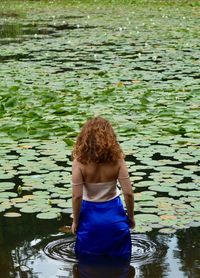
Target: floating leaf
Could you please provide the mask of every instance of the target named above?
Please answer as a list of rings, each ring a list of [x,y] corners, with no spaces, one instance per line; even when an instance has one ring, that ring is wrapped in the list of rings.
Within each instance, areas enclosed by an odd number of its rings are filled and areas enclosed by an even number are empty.
[[[11,201],[13,203],[23,203],[28,201],[24,198],[12,198]]]
[[[52,209],[56,212],[71,212],[71,173],[71,153],[73,145],[82,125],[88,119],[97,115],[101,115],[111,121],[117,133],[119,141],[126,155],[127,163],[135,191],[135,210],[139,215],[152,214],[158,217],[160,223],[144,222],[137,226],[140,230],[165,225],[172,225],[177,228],[189,227],[189,218],[198,223],[199,197],[199,163],[200,159],[199,140],[199,70],[197,60],[197,40],[191,36],[197,29],[195,17],[187,22],[189,30],[177,30],[173,26],[165,24],[159,30],[160,17],[154,16],[154,21],[149,25],[148,16],[142,17],[145,28],[137,28],[130,24],[119,29],[119,36],[113,36],[114,32],[107,32],[107,36],[98,36],[98,32],[103,34],[101,26],[90,26],[91,22],[95,22],[95,17],[86,24],[84,16],[80,21],[79,32],[75,23],[60,24],[58,15],[54,19],[55,26],[49,22],[49,15],[40,22],[37,13],[32,13],[28,21],[24,19],[18,24],[6,20],[1,27],[1,51],[2,69],[0,73],[1,81],[1,93],[0,114],[1,118],[0,135],[1,155],[0,184],[0,192],[7,195],[0,195],[0,206],[3,210],[12,206],[31,212],[46,212]],[[14,194],[18,193],[22,196],[28,192],[34,197],[18,199],[16,195],[8,195],[7,190]],[[67,50],[62,38],[69,29],[75,29],[77,34],[68,32]],[[109,29],[116,31],[116,20],[109,20]],[[156,41],[157,37],[164,38],[165,44],[159,45],[150,44]],[[102,20],[106,22],[111,13],[103,14]],[[141,15],[136,13],[136,23],[142,20]],[[83,42],[79,48],[75,47],[77,43],[77,38]],[[146,30],[150,35],[150,42],[146,42]],[[174,49],[173,55],[168,55],[168,49]],[[96,28],[92,31],[88,37],[88,28]],[[170,14],[172,22],[178,20]],[[29,21],[37,22],[33,27]],[[136,45],[132,48],[132,37]],[[173,42],[178,33],[178,41]],[[30,61],[35,61],[31,68]],[[21,178],[22,185],[17,184]],[[186,210],[188,218],[183,215]],[[17,183],[9,184],[11,180]],[[189,44],[185,48],[185,41]]]
[[[15,217],[13,218],[17,217],[21,217],[21,214],[20,213],[12,212],[8,212],[3,215],[5,217],[10,217],[12,218]]]
[[[20,145],[16,147],[19,147],[17,148],[27,149],[31,149],[33,147],[29,145]]]
[[[11,182],[1,182],[0,185],[0,192],[7,190],[10,190],[14,188],[15,184]]]
[[[134,216],[136,217],[135,218],[136,224],[138,219],[138,222],[144,222],[155,223],[159,223],[160,221],[160,219],[157,215],[153,214],[138,214]]]
[[[0,204],[0,213],[5,211],[7,209],[3,207],[2,208]]]
[[[177,217],[173,215],[161,215],[160,218],[164,220],[169,219],[176,219]]]
[[[54,212],[43,212],[45,213],[40,213],[35,216],[40,219],[46,219],[44,220],[49,219],[56,219],[58,216],[58,214]]]
[[[151,232],[152,231],[152,227],[148,226],[136,225],[135,229],[130,232],[135,233],[144,233]]]
[[[162,230],[161,228],[158,232],[160,233],[167,234],[172,234],[176,233],[176,229],[170,228],[164,228]]]
[[[0,192],[0,198],[4,198],[17,197],[18,195],[16,193],[12,192]]]
[[[71,228],[71,226],[63,226],[59,228],[59,231],[67,234],[71,234],[72,233]]]
[[[142,193],[136,193],[134,194],[135,198],[135,201],[144,201],[147,200],[145,201],[154,200],[154,196],[150,195],[152,194],[149,194],[145,193],[147,194],[140,192]]]
[[[27,213],[35,213],[40,212],[40,208],[38,208],[34,206],[29,205],[27,206],[23,206],[20,210],[20,212]]]

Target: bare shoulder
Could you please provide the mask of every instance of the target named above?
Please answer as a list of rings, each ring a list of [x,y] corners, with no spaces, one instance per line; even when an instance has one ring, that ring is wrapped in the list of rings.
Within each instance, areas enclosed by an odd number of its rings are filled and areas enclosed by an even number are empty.
[[[122,156],[122,158],[118,159],[118,165],[121,166],[126,164],[125,160]]]
[[[78,168],[83,169],[83,167],[84,165],[76,159],[74,159],[72,163],[72,168],[76,168],[74,167]]]

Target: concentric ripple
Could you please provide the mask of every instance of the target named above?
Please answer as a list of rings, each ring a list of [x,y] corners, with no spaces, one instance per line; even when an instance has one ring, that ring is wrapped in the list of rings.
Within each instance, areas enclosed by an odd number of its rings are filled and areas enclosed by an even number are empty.
[[[131,239],[132,243],[132,249],[131,264],[138,266],[148,264],[154,262],[158,260],[166,254],[166,250],[167,250],[166,246],[154,240],[154,241],[150,239],[147,235],[143,234],[133,234]]]
[[[66,238],[62,238],[49,242],[44,248],[44,253],[51,258],[57,260],[66,262],[76,262],[76,259],[74,251],[74,246],[75,244],[74,237],[70,237]]]
[[[139,266],[147,264],[154,262],[158,260],[166,254],[166,246],[156,241],[151,240],[147,235],[143,234],[132,234],[132,249],[131,264],[135,266]],[[76,256],[75,258],[74,248],[75,242],[74,237],[67,237],[65,238],[61,238],[54,240],[50,242],[44,247],[44,251],[47,256],[53,259],[66,262],[76,262]]]

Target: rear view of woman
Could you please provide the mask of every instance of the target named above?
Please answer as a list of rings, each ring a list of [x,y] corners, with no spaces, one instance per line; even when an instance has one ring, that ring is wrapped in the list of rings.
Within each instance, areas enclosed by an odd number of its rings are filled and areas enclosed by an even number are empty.
[[[135,228],[134,215],[134,199],[130,180],[123,153],[116,139],[116,136],[110,123],[102,117],[97,117],[87,121],[81,130],[74,147],[73,152],[72,179],[73,192],[72,196],[73,214],[72,233],[77,234],[75,248],[77,259],[86,255],[93,257],[99,256],[108,257],[130,258],[131,254],[131,247],[130,228]],[[124,196],[127,212],[125,210],[119,195],[120,191],[117,187],[117,182],[119,182]]]

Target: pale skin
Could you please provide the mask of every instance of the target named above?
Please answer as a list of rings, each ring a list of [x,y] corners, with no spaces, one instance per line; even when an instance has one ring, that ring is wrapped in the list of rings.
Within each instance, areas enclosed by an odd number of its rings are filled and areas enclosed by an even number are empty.
[[[72,192],[72,200],[73,218],[73,222],[71,228],[73,234],[76,234],[77,229],[79,220],[82,201],[83,189],[84,181],[89,182],[87,183],[106,182],[112,181],[118,179],[123,193],[130,225],[131,230],[135,227],[134,212],[134,196],[128,171],[127,167],[125,163],[124,159],[119,159],[118,161],[111,163],[102,163],[98,164],[96,163],[82,164],[75,159],[72,165],[72,185],[73,183]]]

